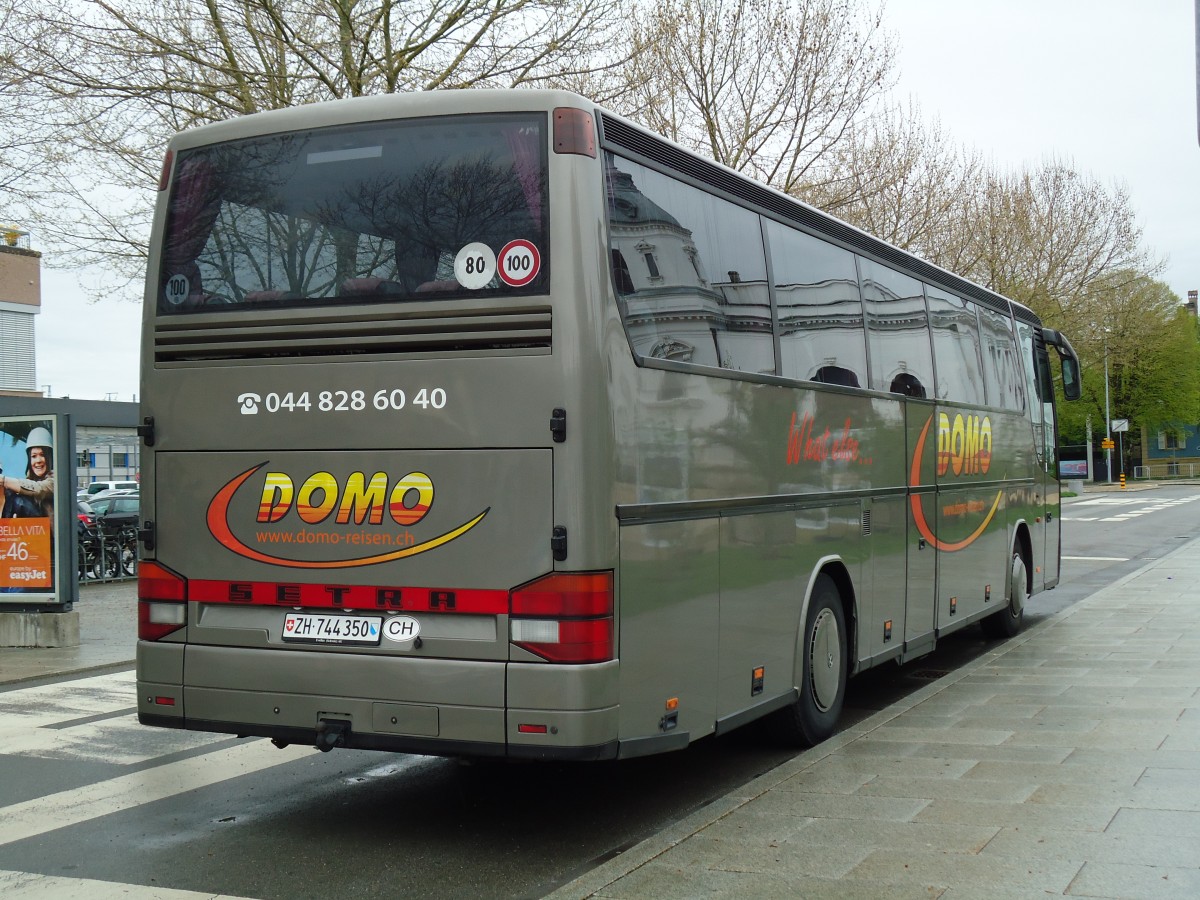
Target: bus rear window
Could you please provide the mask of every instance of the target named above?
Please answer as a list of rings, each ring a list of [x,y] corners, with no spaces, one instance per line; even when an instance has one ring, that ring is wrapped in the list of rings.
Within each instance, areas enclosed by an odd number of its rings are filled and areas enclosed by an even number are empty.
[[[159,269],[158,312],[167,315],[201,311],[511,295],[546,292],[548,280],[546,124],[544,114],[461,116],[319,129],[237,141],[179,152],[174,174]]]

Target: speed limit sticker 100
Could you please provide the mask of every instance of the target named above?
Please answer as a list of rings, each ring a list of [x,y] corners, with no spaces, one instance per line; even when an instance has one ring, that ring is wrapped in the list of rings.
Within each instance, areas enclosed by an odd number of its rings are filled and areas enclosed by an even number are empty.
[[[530,283],[537,275],[540,268],[540,253],[533,243],[524,239],[517,239],[506,244],[500,252],[498,259],[499,276],[509,286],[520,287]]]

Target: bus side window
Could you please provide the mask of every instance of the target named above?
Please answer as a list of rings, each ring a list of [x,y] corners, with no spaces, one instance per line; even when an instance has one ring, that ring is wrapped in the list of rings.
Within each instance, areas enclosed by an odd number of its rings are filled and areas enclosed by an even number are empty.
[[[911,392],[915,386],[933,384],[933,366],[927,313],[923,288],[919,281],[866,258],[858,257],[859,268],[870,349],[871,371],[871,387],[878,390],[925,397],[924,387],[919,395]]]
[[[775,300],[778,310],[780,349],[780,374],[789,378],[855,387],[866,383],[866,356],[861,303],[853,253],[772,220],[763,219],[772,266]]]
[[[939,399],[963,402],[978,406],[986,403],[984,383],[981,365],[979,325],[975,305],[967,300],[926,285],[925,289],[930,316],[936,374],[936,387],[935,396]]]
[[[699,365],[763,374],[775,374],[774,342],[765,255],[757,214],[643,166],[609,154],[606,169],[611,260],[615,287],[623,299],[622,309],[635,351],[641,356],[685,360]]]
[[[1018,359],[1011,318],[1007,315],[980,304],[979,311],[982,337],[984,370],[986,379],[989,405],[1020,411],[1025,409],[1024,379]]]

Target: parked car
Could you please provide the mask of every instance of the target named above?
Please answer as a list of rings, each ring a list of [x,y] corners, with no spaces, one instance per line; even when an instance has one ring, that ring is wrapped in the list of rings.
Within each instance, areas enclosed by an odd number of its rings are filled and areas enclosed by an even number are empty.
[[[82,491],[91,497],[102,492],[107,492],[117,490],[133,490],[135,491],[139,489],[139,483],[135,481],[95,481],[86,485]]]
[[[135,531],[139,522],[140,504],[140,496],[139,492],[123,491],[101,496],[97,495],[88,502],[94,512],[97,526],[106,534],[116,533],[127,527],[133,527]]]
[[[93,529],[95,526],[95,519],[96,515],[95,510],[90,503],[80,498],[77,502],[77,517],[81,525],[88,529]]]

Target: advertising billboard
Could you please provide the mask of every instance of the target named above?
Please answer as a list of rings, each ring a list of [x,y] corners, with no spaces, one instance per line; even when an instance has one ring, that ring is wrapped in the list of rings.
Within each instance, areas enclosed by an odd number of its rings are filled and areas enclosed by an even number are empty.
[[[0,608],[71,604],[77,594],[73,562],[75,532],[61,524],[73,521],[73,476],[70,432],[62,415],[0,417],[0,474],[3,502],[0,512]],[[55,466],[61,459],[63,477],[59,478]]]

